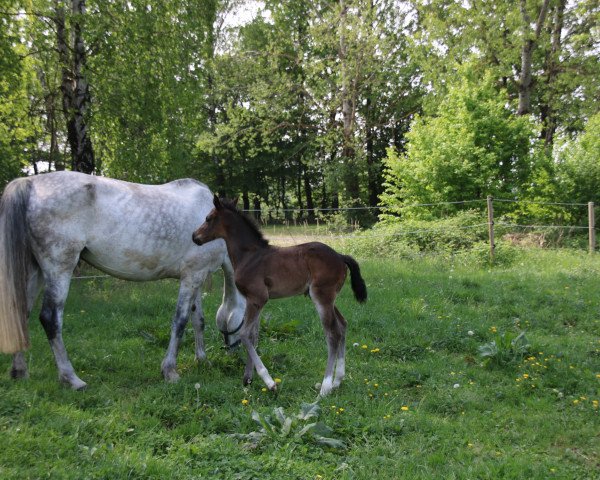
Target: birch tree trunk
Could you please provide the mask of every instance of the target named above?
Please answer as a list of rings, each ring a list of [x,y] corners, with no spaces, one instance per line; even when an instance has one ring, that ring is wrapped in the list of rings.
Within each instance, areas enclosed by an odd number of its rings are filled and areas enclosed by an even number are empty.
[[[94,171],[95,165],[94,153],[86,121],[86,117],[91,101],[91,97],[88,84],[84,74],[86,54],[82,33],[81,20],[85,12],[85,0],[71,0],[71,11],[73,18],[72,32],[69,38],[66,26],[65,9],[60,0],[55,0],[55,14],[57,45],[61,67],[62,82],[61,86],[62,98],[62,107],[67,125],[67,137],[71,152],[72,170],[90,174]]]

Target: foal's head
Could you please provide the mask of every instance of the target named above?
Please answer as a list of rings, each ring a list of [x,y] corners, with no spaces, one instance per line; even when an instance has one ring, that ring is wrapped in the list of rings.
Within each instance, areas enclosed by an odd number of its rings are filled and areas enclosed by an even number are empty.
[[[228,215],[224,212],[225,209],[217,195],[214,195],[213,201],[214,207],[207,216],[204,223],[193,233],[193,240],[197,245],[201,245],[216,239],[219,238],[224,238],[226,235],[226,230],[227,218],[223,218]]]
[[[257,242],[265,247],[268,243],[264,238],[254,221],[242,212],[236,206],[237,200],[230,201],[223,199],[219,199],[216,194],[213,199],[214,208],[209,213],[206,218],[204,223],[193,233],[193,242],[200,245],[219,238],[230,238],[236,242],[244,244]]]

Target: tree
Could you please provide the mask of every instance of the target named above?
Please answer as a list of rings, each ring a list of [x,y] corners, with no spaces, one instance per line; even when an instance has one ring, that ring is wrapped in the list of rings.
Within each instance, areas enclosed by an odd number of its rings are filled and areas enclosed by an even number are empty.
[[[597,204],[600,202],[600,191],[598,187],[600,183],[600,112],[592,116],[587,123],[584,131],[574,140],[569,142],[562,152],[557,166],[558,190],[562,192],[563,201],[571,202],[586,203],[591,201]]]
[[[26,55],[27,51],[20,41],[20,36],[24,21],[17,16],[11,14],[19,7],[18,2],[7,0],[1,0],[0,8],[4,13],[0,18],[0,190],[12,179],[23,174],[23,169],[34,160],[36,149],[36,139],[40,136],[41,124],[38,118],[31,114],[32,106],[30,99],[30,93],[35,87],[36,79],[32,59]]]
[[[407,135],[408,141],[406,153],[400,156],[391,148],[386,159],[386,191],[380,198],[385,211],[392,214],[411,213],[405,207],[413,203],[458,202],[466,200],[483,200],[489,195],[501,197],[513,197],[519,195],[527,186],[532,174],[534,159],[532,147],[535,132],[527,118],[514,116],[504,103],[505,92],[496,90],[494,77],[488,74],[481,78],[468,68],[464,66],[457,77],[449,86],[447,95],[433,113],[418,117]]]
[[[87,53],[83,37],[84,16],[86,12],[85,0],[70,0],[70,25],[68,25],[65,6],[61,0],[55,0],[53,17],[56,27],[56,42],[62,73],[62,82],[61,86],[63,114],[66,120],[67,130],[67,137],[71,153],[71,170],[87,173],[92,173],[95,169],[94,152],[88,127],[88,118],[91,100],[90,89],[85,70]]]

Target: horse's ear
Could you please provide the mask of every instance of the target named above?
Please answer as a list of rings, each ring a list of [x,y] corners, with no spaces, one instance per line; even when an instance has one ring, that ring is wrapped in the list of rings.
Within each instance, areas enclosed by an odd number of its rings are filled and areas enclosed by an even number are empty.
[[[232,199],[232,205],[235,207],[237,207],[237,202],[238,204],[239,197],[236,197]]]
[[[215,195],[214,193],[213,202],[213,203],[216,209],[218,209],[218,210],[222,208],[222,205],[220,200],[216,193]]]

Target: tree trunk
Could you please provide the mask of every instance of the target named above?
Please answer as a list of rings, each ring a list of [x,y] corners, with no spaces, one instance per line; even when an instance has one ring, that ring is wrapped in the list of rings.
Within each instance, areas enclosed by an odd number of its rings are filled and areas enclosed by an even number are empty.
[[[310,179],[308,166],[305,165],[303,173],[304,187],[304,191],[306,199],[307,217],[309,221],[314,221],[315,217],[313,195],[313,191]]]
[[[521,67],[519,87],[519,92],[518,115],[528,115],[531,111],[531,95],[533,86],[532,63],[533,51],[540,36],[547,13],[550,0],[544,0],[540,9],[533,33],[531,30],[531,20],[527,11],[526,0],[520,0],[520,7],[523,24],[523,42],[521,52]]]
[[[61,89],[63,97],[62,105],[67,124],[67,137],[71,152],[72,170],[91,174],[95,168],[95,162],[93,149],[86,121],[86,117],[91,101],[89,86],[84,75],[86,56],[82,33],[81,22],[82,17],[85,13],[85,0],[71,0],[71,6],[72,14],[74,18],[70,43],[67,37],[65,11],[59,0],[55,0],[57,46],[61,65],[62,82]]]
[[[340,23],[339,56],[341,72],[341,100],[343,131],[343,137],[342,156],[345,168],[344,177],[344,183],[348,197],[352,200],[357,200],[360,196],[360,190],[356,168],[354,141],[353,137],[355,121],[355,101],[352,82],[349,73],[350,68],[348,64],[348,49],[346,39],[346,21],[348,10],[344,0],[340,0]]]
[[[553,15],[551,37],[552,35],[552,42],[550,51],[547,57],[546,68],[547,73],[546,80],[547,94],[545,103],[542,106],[542,126],[541,137],[544,141],[545,148],[549,151],[552,147],[557,123],[557,113],[554,107],[555,96],[555,83],[559,73],[559,57],[561,49],[561,39],[564,22],[564,13],[566,6],[566,0],[559,0]]]

